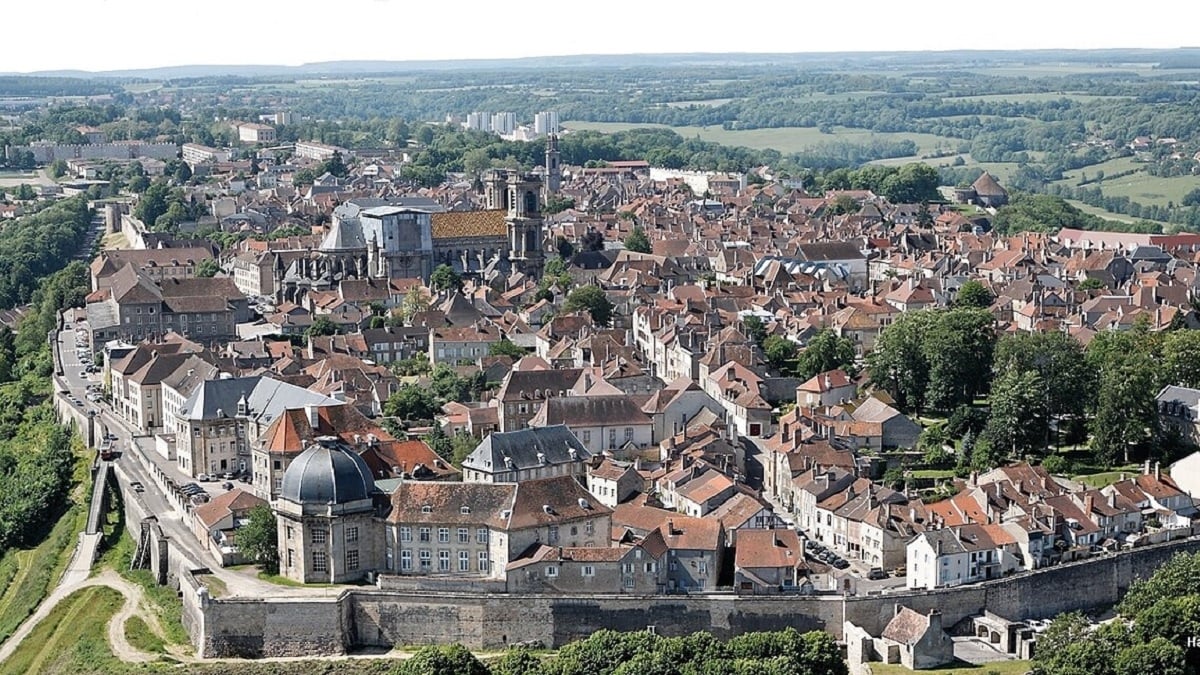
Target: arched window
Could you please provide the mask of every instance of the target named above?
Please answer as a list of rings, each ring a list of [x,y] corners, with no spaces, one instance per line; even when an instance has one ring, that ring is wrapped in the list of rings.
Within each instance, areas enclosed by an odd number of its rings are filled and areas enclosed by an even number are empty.
[[[528,214],[536,213],[538,209],[537,198],[537,194],[533,191],[526,191],[524,199],[524,211]]]

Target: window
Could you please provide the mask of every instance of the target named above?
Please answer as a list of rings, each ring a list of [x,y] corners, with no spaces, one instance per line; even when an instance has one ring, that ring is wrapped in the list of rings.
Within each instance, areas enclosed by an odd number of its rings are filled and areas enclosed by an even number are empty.
[[[631,427],[626,427],[624,430],[624,438],[626,443],[632,442],[634,435],[634,429]]]
[[[632,574],[634,570],[634,565],[631,563],[622,563],[622,574]]]
[[[420,567],[422,571],[429,571],[431,564],[431,553],[428,549],[424,549],[419,552]]]
[[[327,540],[327,531],[322,529],[313,529],[311,532],[311,542],[314,544],[324,544]]]
[[[459,551],[459,558],[458,571],[463,572],[469,571],[469,553],[466,551]]]
[[[558,568],[554,566],[547,566],[545,570],[545,576],[548,578],[553,578],[558,576]]]
[[[400,526],[400,540],[403,542],[411,542],[412,538],[411,526]]]
[[[585,524],[585,533],[588,535],[593,535],[595,530],[594,522],[589,520]]]
[[[591,430],[581,430],[581,440],[585,445],[590,444],[591,440]]]
[[[446,550],[439,550],[439,571],[444,572],[450,571],[450,552]]]
[[[552,545],[556,544],[558,541],[558,526],[550,526],[548,529],[548,543]]]
[[[707,562],[701,560],[698,564],[698,574],[707,574]]]
[[[528,413],[528,404],[524,403],[520,403],[518,406],[518,411],[520,414],[524,414]]]
[[[470,536],[468,528],[458,528],[457,533],[458,542],[461,544],[465,544],[469,543]]]
[[[609,431],[609,443],[610,449],[615,448],[616,444],[616,429],[612,427]]]
[[[293,526],[289,525],[286,528],[286,538],[290,540],[294,538],[294,531]]]
[[[286,563],[288,568],[292,568],[295,567],[295,550],[291,548],[287,548]]]
[[[645,573],[650,574],[657,572],[657,564],[653,562],[649,562],[644,564],[644,569]]]
[[[487,544],[489,539],[488,530],[485,528],[477,528],[476,533],[476,542],[479,544]]]
[[[430,536],[431,531],[429,527],[420,527],[419,530],[419,541],[423,542],[427,542],[431,541]]]
[[[327,557],[325,551],[313,551],[313,572],[328,572]]]
[[[358,542],[358,527],[348,527],[345,532],[346,543]]]
[[[635,587],[635,580],[633,576],[624,577],[623,584],[626,589],[631,589]]]
[[[357,549],[355,550],[350,550],[346,552],[346,565],[347,571],[356,571],[359,566],[359,553]]]
[[[578,534],[578,530],[577,526],[573,525],[570,528],[570,534],[573,536]]]
[[[443,527],[438,529],[438,541],[441,543],[449,543],[449,528]]]
[[[423,505],[422,508],[422,513],[427,514],[431,513],[433,508],[429,505]]]
[[[478,552],[477,570],[482,572],[488,570],[488,553],[485,551]]]
[[[595,570],[593,565],[584,565],[581,569],[581,575],[584,577],[593,577],[595,574]]]

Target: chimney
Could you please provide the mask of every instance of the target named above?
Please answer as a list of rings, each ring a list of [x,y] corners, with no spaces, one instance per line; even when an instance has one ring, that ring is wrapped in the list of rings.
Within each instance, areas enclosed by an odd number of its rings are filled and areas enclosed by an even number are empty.
[[[1110,508],[1115,508],[1116,504],[1115,503],[1116,501],[1115,496],[1116,498],[1115,491],[1109,493],[1107,497],[1108,497],[1108,504]]]
[[[1144,461],[1143,472],[1144,475],[1149,475],[1151,472],[1151,463],[1149,459]]]
[[[310,404],[304,407],[308,423],[311,428],[315,430],[319,428],[319,421],[318,406]]]
[[[1086,515],[1090,516],[1093,511],[1094,507],[1094,494],[1088,493],[1085,497],[1084,501],[1085,513]]]
[[[1156,461],[1154,464],[1154,475],[1157,480],[1161,480],[1160,462]]]
[[[942,622],[942,616],[940,611],[936,609],[931,609],[928,613],[928,630],[931,631],[934,636],[943,631]]]

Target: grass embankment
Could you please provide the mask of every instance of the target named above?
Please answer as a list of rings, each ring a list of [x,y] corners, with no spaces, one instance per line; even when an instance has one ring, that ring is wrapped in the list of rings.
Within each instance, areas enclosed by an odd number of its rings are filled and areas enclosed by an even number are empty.
[[[114,656],[107,642],[107,624],[123,604],[123,598],[117,590],[100,587],[89,587],[76,592],[59,604],[33,631],[21,644],[10,658],[0,665],[0,675],[24,675],[34,673],[55,674],[120,672],[124,667]]]
[[[141,617],[133,616],[127,619],[124,626],[125,639],[135,648],[146,653],[162,654],[166,652],[164,640],[155,634],[148,624]]]
[[[74,442],[77,457],[69,506],[50,529],[45,539],[33,548],[9,550],[0,560],[0,642],[6,640],[26,618],[30,616],[58,582],[68,567],[80,532],[86,527],[87,512],[86,503],[91,491],[90,454],[76,438]]]
[[[939,675],[1010,675],[1023,675],[1031,670],[1032,665],[1030,661],[997,661],[979,665],[972,665],[961,661],[954,664],[933,669],[918,671],[922,673],[935,673]],[[910,675],[915,672],[897,664],[887,664],[871,663],[870,668],[874,675]]]
[[[105,543],[107,547],[96,569],[110,568],[126,579],[142,588],[146,605],[157,617],[164,630],[167,644],[177,645],[186,651],[190,651],[190,640],[182,624],[182,602],[174,588],[158,585],[152,573],[143,569],[130,570],[130,564],[136,548],[134,533],[127,530],[124,521],[124,512],[119,493],[112,491],[105,529]],[[147,634],[154,635],[149,631],[147,625]],[[126,625],[127,634],[130,628]]]

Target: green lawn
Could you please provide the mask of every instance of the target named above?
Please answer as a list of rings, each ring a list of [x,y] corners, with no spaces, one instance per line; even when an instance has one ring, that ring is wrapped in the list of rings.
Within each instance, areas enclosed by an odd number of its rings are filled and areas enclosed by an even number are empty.
[[[77,533],[85,527],[86,513],[81,507],[73,507],[54,525],[46,539],[33,549],[9,551],[0,561],[0,587],[3,591],[0,595],[0,642],[7,638],[33,611],[59,579],[69,563],[77,537]]]
[[[798,152],[817,145],[834,142],[862,143],[872,140],[911,140],[917,144],[920,153],[928,153],[941,148],[957,148],[964,140],[930,134],[912,133],[876,133],[868,130],[834,127],[831,134],[823,134],[815,127],[788,127],[742,130],[726,130],[718,126],[703,127],[691,126],[670,127],[666,125],[572,121],[562,122],[563,127],[574,130],[593,130],[610,133],[637,128],[670,128],[686,138],[699,137],[703,140],[758,149],[774,149],[784,153]]]
[[[1111,212],[1101,208],[1092,206],[1076,200],[1065,200],[1071,205],[1086,213],[1110,220],[1126,223],[1132,223],[1137,220],[1128,216]]]
[[[1169,201],[1179,205],[1186,194],[1192,190],[1200,187],[1200,176],[1155,177],[1143,172],[1111,180],[1106,179],[1099,184],[1104,195],[1116,197],[1125,196],[1131,200],[1146,205],[1155,204],[1165,207]]]
[[[157,636],[143,619],[137,616],[131,616],[126,621],[124,627],[125,639],[135,648],[146,653],[165,653],[165,642]]]
[[[929,670],[913,671],[900,665],[874,663],[870,664],[871,672],[875,675],[911,675],[915,672],[924,673],[937,673],[941,675],[989,675],[993,673],[997,675],[1023,675],[1031,669],[1032,665],[1030,661],[998,661],[981,665],[973,665],[962,662],[958,664]]]
[[[931,479],[936,480],[940,479],[953,478],[956,472],[952,469],[939,470],[934,469],[911,470],[911,476],[915,479]]]
[[[28,673],[59,674],[118,672],[125,670],[113,654],[107,643],[107,624],[123,603],[123,598],[117,590],[101,587],[89,587],[76,592],[59,604],[30,634],[15,651],[11,658],[0,665],[0,675],[24,675]]]

